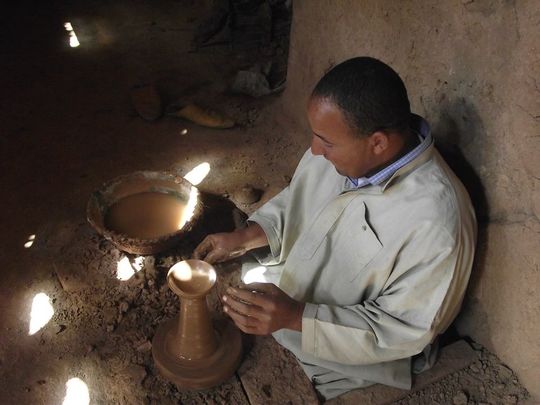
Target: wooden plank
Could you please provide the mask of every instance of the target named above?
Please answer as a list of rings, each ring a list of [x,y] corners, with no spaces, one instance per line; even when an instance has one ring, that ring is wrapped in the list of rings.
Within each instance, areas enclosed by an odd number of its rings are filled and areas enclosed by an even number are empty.
[[[466,367],[477,358],[477,353],[463,339],[452,344],[442,348],[440,357],[433,368],[416,376],[411,390],[403,390],[378,384],[365,388],[352,391],[326,402],[328,404],[335,405],[364,404],[379,405],[388,404],[404,398],[414,392],[419,391],[453,373]]]
[[[238,372],[240,379],[251,405],[284,404],[318,404],[319,402],[313,386],[292,354],[281,346],[270,336],[264,337],[255,337],[253,346],[247,356]]]

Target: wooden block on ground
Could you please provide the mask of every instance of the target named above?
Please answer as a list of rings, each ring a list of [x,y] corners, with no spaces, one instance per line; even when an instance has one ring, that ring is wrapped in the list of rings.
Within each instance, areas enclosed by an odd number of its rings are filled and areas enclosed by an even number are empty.
[[[292,354],[277,343],[270,335],[266,337],[256,337],[254,345],[238,371],[238,375],[251,405],[268,404],[318,404],[319,402],[313,386]]]
[[[477,358],[477,353],[463,339],[441,349],[440,357],[432,369],[418,375],[414,379],[412,390],[404,390],[378,384],[365,388],[351,391],[327,402],[327,404],[337,405],[360,404],[381,405],[388,404],[406,397],[414,392],[419,391],[449,375],[466,367]]]

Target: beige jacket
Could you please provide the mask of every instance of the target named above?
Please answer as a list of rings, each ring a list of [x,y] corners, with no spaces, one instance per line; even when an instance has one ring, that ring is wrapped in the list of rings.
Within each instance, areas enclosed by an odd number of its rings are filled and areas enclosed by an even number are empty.
[[[419,353],[447,328],[459,311],[472,266],[476,236],[476,222],[468,193],[431,144],[427,150],[380,185],[349,191],[345,189],[346,179],[337,173],[330,162],[307,151],[298,166],[290,185],[249,218],[263,228],[269,240],[270,252],[268,257],[257,257],[277,278],[276,284],[294,298],[307,303],[303,316],[301,333],[282,329],[273,336],[296,355],[313,381],[327,398],[335,395],[324,391],[325,386],[349,389],[377,382],[402,388],[411,386],[410,357]],[[335,383],[340,379],[348,382],[340,385]]]

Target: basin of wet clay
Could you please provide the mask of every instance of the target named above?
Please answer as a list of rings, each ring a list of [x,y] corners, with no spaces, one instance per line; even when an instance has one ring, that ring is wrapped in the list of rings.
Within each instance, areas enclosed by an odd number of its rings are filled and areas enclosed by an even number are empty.
[[[167,379],[183,389],[206,389],[220,384],[228,379],[234,374],[240,363],[242,352],[241,333],[229,320],[212,321],[207,305],[206,298],[216,281],[216,272],[212,265],[203,261],[193,259],[180,262],[171,267],[167,276],[168,284],[172,291],[179,296],[180,302],[179,316],[160,324],[152,341],[152,352],[155,364],[162,375]]]
[[[102,188],[92,194],[87,207],[87,219],[97,232],[117,246],[121,250],[129,253],[144,255],[155,254],[173,247],[191,230],[201,215],[202,207],[198,190],[187,180],[169,173],[142,171],[116,178],[104,184]]]

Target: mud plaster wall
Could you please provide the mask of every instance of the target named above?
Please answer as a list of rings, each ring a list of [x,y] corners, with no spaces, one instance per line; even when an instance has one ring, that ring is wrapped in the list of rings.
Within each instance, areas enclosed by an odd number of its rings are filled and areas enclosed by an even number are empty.
[[[540,62],[539,45],[540,1],[456,0],[448,1],[340,0],[295,0],[287,88],[283,97],[283,115],[300,121],[301,130],[294,134],[308,146],[310,134],[304,112],[307,97],[319,77],[334,64],[353,56],[370,55],[386,61],[400,73],[408,88],[413,110],[426,117],[431,124],[439,147],[469,189],[477,209],[480,225],[478,255],[463,313],[457,323],[459,332],[485,345],[516,371],[529,391],[540,399],[540,293],[540,248]]]

